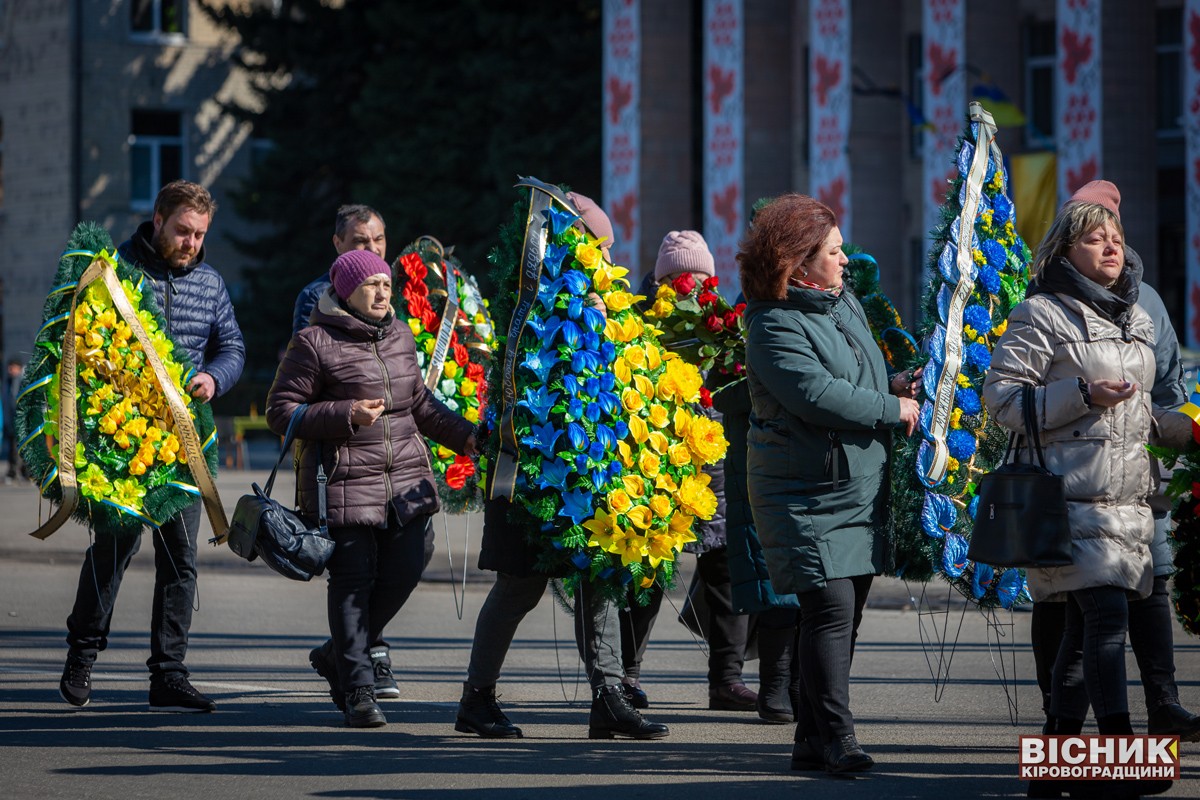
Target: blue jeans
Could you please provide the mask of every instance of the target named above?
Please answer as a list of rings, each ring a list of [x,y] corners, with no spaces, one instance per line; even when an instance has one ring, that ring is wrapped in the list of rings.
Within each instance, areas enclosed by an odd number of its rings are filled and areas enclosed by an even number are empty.
[[[196,562],[197,540],[202,504],[197,501],[158,528],[141,535],[115,535],[97,532],[93,543],[86,552],[73,609],[67,621],[67,641],[72,656],[92,664],[107,646],[113,610],[124,573],[140,547],[143,535],[152,537],[155,557],[155,585],[153,599],[150,643],[152,656],[146,662],[152,677],[160,677],[169,673],[189,674],[184,664],[196,590]]]

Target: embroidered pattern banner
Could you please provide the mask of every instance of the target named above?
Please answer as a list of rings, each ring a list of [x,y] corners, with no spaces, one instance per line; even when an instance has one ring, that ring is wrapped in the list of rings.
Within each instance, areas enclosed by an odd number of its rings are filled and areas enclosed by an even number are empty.
[[[923,95],[922,100],[925,122],[923,145],[923,223],[926,236],[939,225],[941,207],[945,200],[950,181],[956,176],[956,157],[957,141],[965,120],[967,99],[965,73],[963,68],[965,43],[965,0],[922,0],[923,53],[922,68]]]
[[[609,252],[613,263],[629,268],[636,275],[642,266],[638,264],[640,177],[640,0],[604,0],[603,80],[604,84],[602,205],[613,223],[615,243]]]
[[[1057,45],[1058,49],[1055,90],[1055,133],[1057,156],[1058,201],[1063,203],[1081,186],[1100,177],[1102,169],[1101,148],[1102,95],[1100,49],[1101,43],[1101,0],[1057,0]]]
[[[742,0],[705,0],[704,7],[704,236],[713,253],[724,296],[733,299],[740,287],[735,257],[744,224],[743,128],[744,124],[743,68],[744,21]]]
[[[1183,110],[1186,145],[1186,162],[1185,176],[1187,255],[1186,331],[1185,338],[1187,346],[1193,348],[1200,347],[1200,0],[1187,0],[1184,12],[1183,39],[1185,68]]]
[[[809,99],[811,112],[809,116],[809,152],[811,195],[829,207],[837,217],[843,238],[852,241],[851,226],[850,168],[848,147],[851,113],[850,52],[850,0],[811,0],[809,27]]]

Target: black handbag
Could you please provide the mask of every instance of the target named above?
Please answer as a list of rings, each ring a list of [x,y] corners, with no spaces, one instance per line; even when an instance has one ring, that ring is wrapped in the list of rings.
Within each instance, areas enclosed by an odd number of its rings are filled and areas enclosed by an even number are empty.
[[[1067,506],[1062,477],[1047,471],[1035,419],[1033,386],[1025,386],[1022,398],[1027,446],[1037,457],[1037,463],[1020,463],[1021,436],[1011,434],[1002,466],[982,477],[977,490],[978,501],[968,555],[970,560],[996,567],[1049,567],[1070,565],[1073,561]],[[1015,461],[1009,463],[1010,453]]]
[[[318,518],[316,528],[309,525],[303,518],[270,497],[277,471],[293,442],[295,429],[308,405],[300,405],[292,415],[278,459],[264,489],[252,483],[253,494],[241,496],[236,506],[230,526],[228,543],[231,550],[251,562],[258,556],[273,570],[289,579],[307,581],[323,572],[334,548],[334,542],[328,535],[326,496],[327,479],[320,456],[317,460]]]

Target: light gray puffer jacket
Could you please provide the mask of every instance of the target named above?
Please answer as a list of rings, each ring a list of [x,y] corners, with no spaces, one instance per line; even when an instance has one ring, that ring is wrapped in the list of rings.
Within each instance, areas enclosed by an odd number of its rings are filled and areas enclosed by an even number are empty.
[[[1150,549],[1155,523],[1146,498],[1155,490],[1147,450],[1152,424],[1150,391],[1155,381],[1154,325],[1146,311],[1134,306],[1126,331],[1069,295],[1045,293],[1028,298],[1011,312],[1006,330],[997,343],[982,394],[990,415],[1007,430],[1023,432],[1022,387],[1034,384],[1036,412],[1048,470],[1063,477],[1068,506],[1074,562],[1071,566],[1027,570],[1030,593],[1035,601],[1064,599],[1063,593],[1088,587],[1117,586],[1147,596],[1152,589],[1153,571]],[[1086,381],[1113,379],[1137,383],[1141,391],[1111,409],[1085,405],[1077,383],[1080,376]]]

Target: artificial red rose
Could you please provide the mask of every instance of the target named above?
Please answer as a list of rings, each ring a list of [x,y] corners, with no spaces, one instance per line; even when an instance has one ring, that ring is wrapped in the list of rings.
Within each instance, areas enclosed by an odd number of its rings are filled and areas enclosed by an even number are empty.
[[[696,283],[695,279],[691,273],[686,272],[678,274],[672,282],[672,287],[679,295],[684,296],[689,295],[696,287]]]
[[[483,366],[473,362],[465,364],[466,373],[467,377],[479,384],[484,378],[484,370]]]
[[[414,253],[409,253],[401,257],[400,262],[405,272],[412,280],[423,283],[428,273],[427,268],[423,261],[418,254]]]
[[[706,290],[699,294],[697,301],[703,306],[708,306],[716,304],[719,299],[718,295]]]
[[[468,365],[469,360],[469,354],[466,347],[452,340],[452,345],[455,361],[460,367]]]
[[[409,316],[414,318],[423,319],[427,313],[432,313],[432,308],[426,297],[417,295],[419,296],[406,296]]]
[[[740,363],[736,363],[734,367],[734,373],[737,375],[741,375],[745,370],[744,365]]]
[[[725,313],[724,318],[724,323],[727,329],[736,329],[738,324],[739,316],[736,312],[731,310]]]
[[[446,482],[448,486],[454,489],[462,489],[465,485],[466,479],[474,475],[476,470],[470,457],[460,455],[455,457],[454,462],[446,468]]]
[[[705,325],[707,329],[713,333],[721,333],[725,327],[723,320],[719,315],[713,314],[705,319]]]
[[[438,330],[440,325],[440,318],[430,307],[422,313],[421,317],[424,328],[429,331],[434,332]]]
[[[746,303],[742,302],[735,305],[733,309],[735,313],[741,316],[744,312],[746,307]]]
[[[708,290],[712,290],[718,287],[719,281],[718,277],[715,275],[708,278],[704,281],[702,285],[704,289]]]
[[[700,397],[699,401],[701,406],[705,408],[711,408],[713,405],[711,393],[706,387],[700,387]]]

